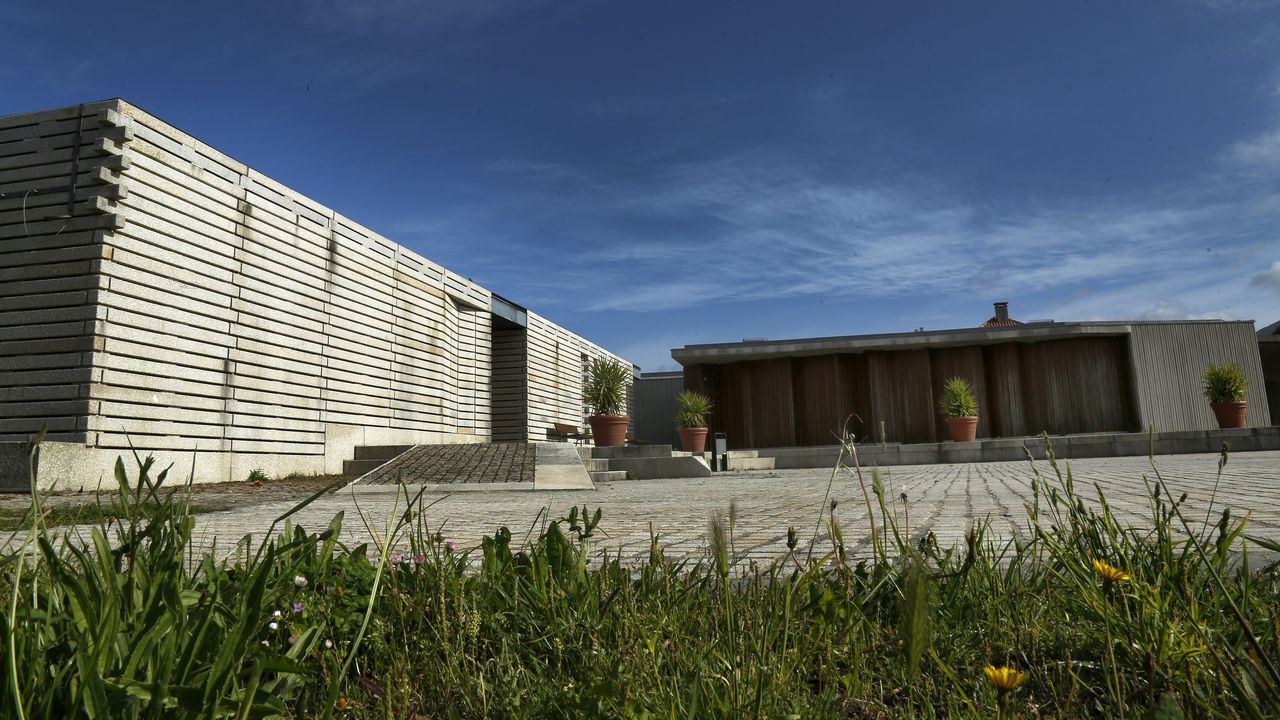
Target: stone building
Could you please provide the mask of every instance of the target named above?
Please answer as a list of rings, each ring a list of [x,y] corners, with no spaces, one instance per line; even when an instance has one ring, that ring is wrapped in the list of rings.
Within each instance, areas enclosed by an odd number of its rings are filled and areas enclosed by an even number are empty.
[[[129,103],[118,99],[0,118],[0,452],[4,482],[25,484],[25,464],[17,461],[28,435],[49,428],[40,463],[43,484],[65,477],[108,477],[113,459],[131,448],[156,455],[184,480],[193,467],[196,481],[238,480],[257,467],[271,474],[337,472],[357,445],[541,440],[555,422],[581,424],[583,367],[594,357],[624,359],[301,195]]]

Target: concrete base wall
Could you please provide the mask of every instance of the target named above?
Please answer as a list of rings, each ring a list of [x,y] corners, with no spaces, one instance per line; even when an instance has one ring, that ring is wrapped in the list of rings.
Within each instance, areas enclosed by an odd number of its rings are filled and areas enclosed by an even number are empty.
[[[341,474],[344,461],[354,457],[354,447],[362,445],[398,445],[487,442],[487,437],[443,433],[398,431],[386,428],[332,425],[326,427],[325,453],[312,455],[294,455],[267,453],[235,453],[218,450],[138,450],[140,457],[155,456],[155,468],[170,467],[169,482],[186,482],[190,476],[196,483],[243,481],[254,469],[260,469],[273,479],[291,475]],[[90,447],[81,443],[45,442],[40,448],[37,466],[37,487],[42,490],[73,491],[114,487],[114,465],[118,457],[124,457],[129,478],[136,478],[136,462],[128,449]],[[30,490],[29,469],[26,443],[0,443],[0,492],[24,492]]]
[[[1048,440],[1059,459],[1134,456],[1146,455],[1153,450],[1156,455],[1217,452],[1227,442],[1232,452],[1280,450],[1280,427],[1154,433],[1112,433],[1054,437]],[[1028,451],[1037,459],[1046,459],[1046,443],[1041,437],[983,440],[967,443],[942,443],[867,445],[857,446],[861,465],[872,466],[1013,461],[1026,460]],[[839,446],[760,449],[758,457],[773,458],[778,469],[833,467],[840,453]]]

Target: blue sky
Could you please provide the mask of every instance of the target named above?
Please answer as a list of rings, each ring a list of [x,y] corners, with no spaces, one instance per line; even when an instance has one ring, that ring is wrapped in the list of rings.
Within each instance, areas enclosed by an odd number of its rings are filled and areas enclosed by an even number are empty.
[[[281,0],[249,3],[22,2],[0,13],[0,115],[120,95],[246,163],[651,370],[674,368],[668,349],[690,343],[974,326],[990,315],[990,302],[1005,299],[1017,319],[1244,318],[1267,324],[1280,318],[1280,4],[1258,0],[1170,0],[1166,2],[613,2],[605,0]]]

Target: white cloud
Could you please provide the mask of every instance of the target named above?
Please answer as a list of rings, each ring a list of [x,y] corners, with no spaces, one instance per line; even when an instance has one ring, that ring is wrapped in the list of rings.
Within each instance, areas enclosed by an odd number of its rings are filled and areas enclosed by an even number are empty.
[[[1259,273],[1253,276],[1250,281],[1249,286],[1268,291],[1280,297],[1280,260],[1272,263],[1270,269]]]
[[[491,199],[487,216],[457,223],[453,237],[502,238],[492,245],[556,254],[561,259],[533,277],[523,256],[487,259],[507,266],[486,271],[495,287],[521,286],[546,291],[543,298],[581,310],[650,312],[735,302],[812,296],[879,300],[890,297],[951,298],[975,294],[1020,299],[1020,317],[1131,318],[1138,314],[1194,316],[1231,314],[1246,317],[1265,309],[1249,304],[1239,290],[1257,269],[1258,256],[1280,231],[1279,214],[1261,211],[1257,191],[1219,176],[1162,188],[1146,197],[1051,198],[994,219],[962,193],[937,183],[908,180],[837,181],[775,155],[749,152],[715,159],[660,165],[655,171],[602,176],[566,163],[507,161],[490,167],[520,189]]]
[[[1240,141],[1232,145],[1228,152],[1228,157],[1232,160],[1245,166],[1280,167],[1280,127],[1276,127],[1256,136]]]

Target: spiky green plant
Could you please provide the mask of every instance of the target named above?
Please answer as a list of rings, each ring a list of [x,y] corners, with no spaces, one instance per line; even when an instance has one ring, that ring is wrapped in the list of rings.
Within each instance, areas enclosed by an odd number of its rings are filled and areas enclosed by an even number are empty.
[[[617,361],[600,358],[592,359],[588,372],[588,376],[583,392],[583,401],[595,415],[623,415],[626,404],[626,390],[631,371]]]
[[[948,419],[962,417],[969,417],[978,415],[978,406],[974,390],[968,381],[960,377],[952,377],[945,382],[942,395],[939,401],[939,408],[944,417]]]
[[[704,394],[694,391],[686,390],[681,392],[676,396],[679,407],[675,420],[679,428],[702,428],[707,427],[706,416],[711,413],[714,405],[710,398]]]
[[[1204,384],[1203,389],[1205,397],[1212,403],[1225,402],[1232,402],[1244,400],[1247,387],[1247,380],[1242,369],[1233,364],[1224,363],[1222,364],[1211,364],[1204,368],[1202,375]]]

